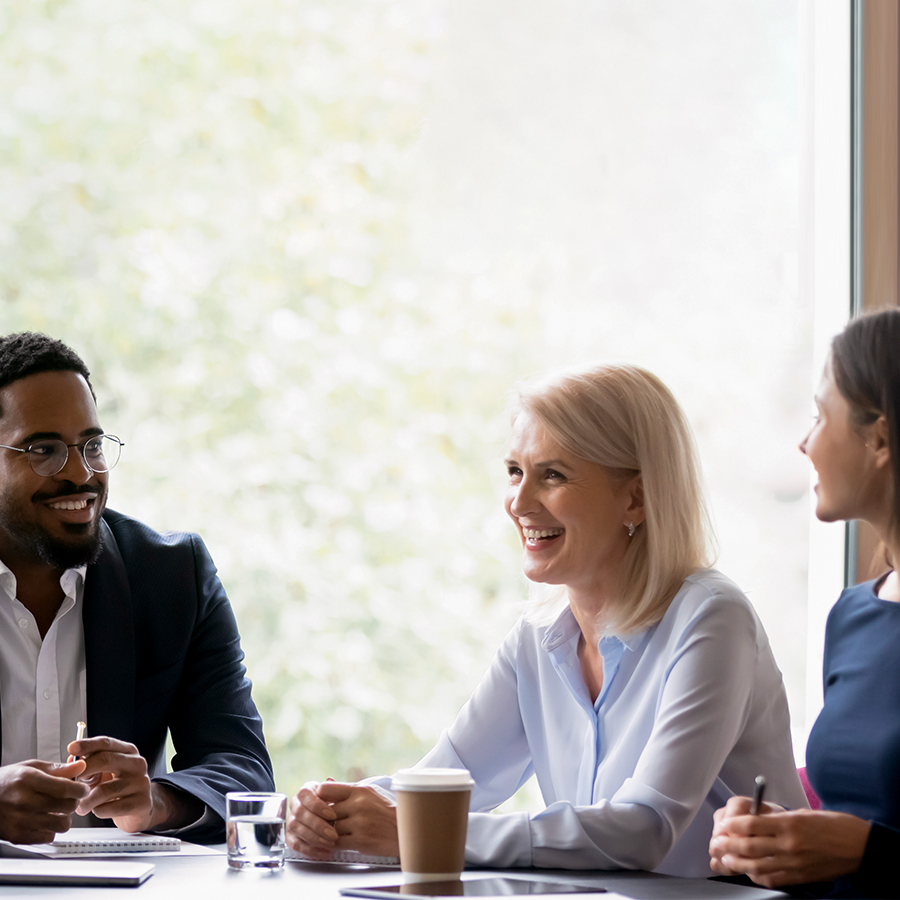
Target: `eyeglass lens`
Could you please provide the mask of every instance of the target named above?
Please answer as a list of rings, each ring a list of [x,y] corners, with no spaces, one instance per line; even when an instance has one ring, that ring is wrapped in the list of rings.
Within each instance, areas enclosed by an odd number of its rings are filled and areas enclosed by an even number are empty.
[[[63,469],[68,459],[69,449],[65,443],[59,440],[38,441],[28,447],[28,453],[32,468],[37,475],[48,476],[55,475]],[[115,466],[119,459],[122,444],[111,435],[102,435],[87,441],[82,447],[80,451],[86,465],[93,471],[99,473],[107,472]]]

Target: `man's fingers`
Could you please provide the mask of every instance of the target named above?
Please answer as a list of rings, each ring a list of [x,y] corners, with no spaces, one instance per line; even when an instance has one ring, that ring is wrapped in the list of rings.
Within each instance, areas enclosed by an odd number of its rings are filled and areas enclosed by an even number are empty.
[[[100,818],[112,818],[127,815],[138,811],[142,811],[146,805],[142,797],[138,795],[128,795],[126,796],[116,797],[110,800],[94,805],[90,811]]]
[[[102,818],[125,814],[146,806],[149,797],[150,781],[148,776],[138,778],[109,778],[94,786],[80,804],[78,811],[82,815],[88,812],[93,812]],[[112,804],[116,804],[113,812],[109,811],[113,808]]]
[[[31,813],[28,817],[27,823],[22,823],[14,839],[16,843],[49,843],[55,840],[57,834],[68,831],[71,823],[68,815],[57,815],[50,813]]]
[[[134,744],[105,736],[99,736],[70,742],[67,746],[67,751],[74,756],[79,757],[86,756],[105,751],[130,756],[139,756],[138,748]]]
[[[76,759],[63,764],[59,764],[49,773],[59,778],[72,779],[76,778],[85,772],[86,762],[81,759]]]
[[[80,800],[87,792],[87,787],[69,777],[83,770],[82,764],[67,765],[29,759],[23,763],[0,767],[0,837],[10,841],[28,843],[51,841],[56,833],[68,830],[71,816]]]
[[[48,764],[49,771],[44,771],[37,767],[32,767],[32,771],[23,773],[20,783],[20,788],[32,792],[45,798],[56,807],[58,801],[79,800],[87,793],[87,788],[67,774],[70,767]],[[58,771],[64,774],[54,774]],[[80,771],[77,767],[73,771]]]
[[[149,778],[146,760],[138,754],[133,745],[107,738],[89,739],[102,748],[87,754],[84,758],[84,769],[80,777],[92,788],[96,788],[99,782],[107,782],[112,779],[124,781],[133,779],[139,781],[145,790],[149,790]],[[69,746],[75,748],[77,744],[88,744],[88,739],[80,742],[73,742]],[[125,752],[117,748],[124,748],[135,752]],[[107,743],[115,746],[103,749]]]
[[[18,765],[59,778],[71,778],[83,771],[84,767],[84,762],[80,760],[75,760],[65,763],[57,763],[38,760],[28,760]]]
[[[146,762],[140,754],[136,746],[127,742],[104,736],[100,736],[71,742],[66,746],[71,756],[84,761],[83,777],[88,780],[97,773],[106,772],[118,774],[142,770],[146,771]]]
[[[145,772],[147,767],[144,758],[138,755],[130,755],[104,750],[89,754],[81,760],[84,764],[84,775],[90,775],[100,772],[110,773],[117,775]]]

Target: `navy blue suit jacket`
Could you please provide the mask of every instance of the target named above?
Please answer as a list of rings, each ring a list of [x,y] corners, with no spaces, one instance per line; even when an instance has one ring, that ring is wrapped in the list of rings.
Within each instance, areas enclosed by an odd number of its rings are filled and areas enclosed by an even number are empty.
[[[112,510],[105,511],[101,524],[103,546],[99,560],[87,568],[83,613],[86,660],[88,730],[92,736],[108,735],[135,744],[148,763],[151,777],[198,797],[216,814],[215,822],[191,830],[182,836],[195,841],[223,841],[226,791],[273,791],[272,767],[264,742],[261,718],[251,698],[251,685],[246,676],[236,623],[228,600],[209,553],[199,536],[185,533],[161,534]],[[165,746],[167,731],[171,732],[175,752],[171,773],[166,773]]]

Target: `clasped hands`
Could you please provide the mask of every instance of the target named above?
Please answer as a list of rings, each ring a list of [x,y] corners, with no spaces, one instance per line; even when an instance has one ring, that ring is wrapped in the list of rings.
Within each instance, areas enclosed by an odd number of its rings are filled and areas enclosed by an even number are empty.
[[[711,870],[720,875],[746,874],[756,883],[771,888],[785,885],[827,881],[859,871],[870,829],[870,823],[851,815],[828,811],[803,809],[788,811],[774,804],[762,803],[759,815],[750,815],[751,798],[733,797],[714,816],[714,827],[709,849]]]
[[[336,850],[355,850],[367,855],[399,857],[395,804],[373,787],[328,780],[324,782],[307,782],[290,801],[286,833],[287,844],[293,849],[312,858],[329,859]]]
[[[109,818],[121,829],[131,833],[161,827],[171,813],[169,797],[163,786],[151,782],[146,761],[133,744],[107,737],[92,737],[68,743],[69,761],[61,764],[36,760],[0,767],[0,838],[19,843],[51,842],[56,834],[69,830],[72,815],[92,812],[100,818]]]

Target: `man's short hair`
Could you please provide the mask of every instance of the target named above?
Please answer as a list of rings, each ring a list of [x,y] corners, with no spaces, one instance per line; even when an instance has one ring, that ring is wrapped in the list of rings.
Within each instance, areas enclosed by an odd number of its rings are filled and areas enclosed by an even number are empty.
[[[54,371],[73,371],[83,376],[93,394],[89,370],[77,353],[61,341],[52,338],[42,333],[30,332],[20,332],[0,337],[0,389],[30,375]]]

